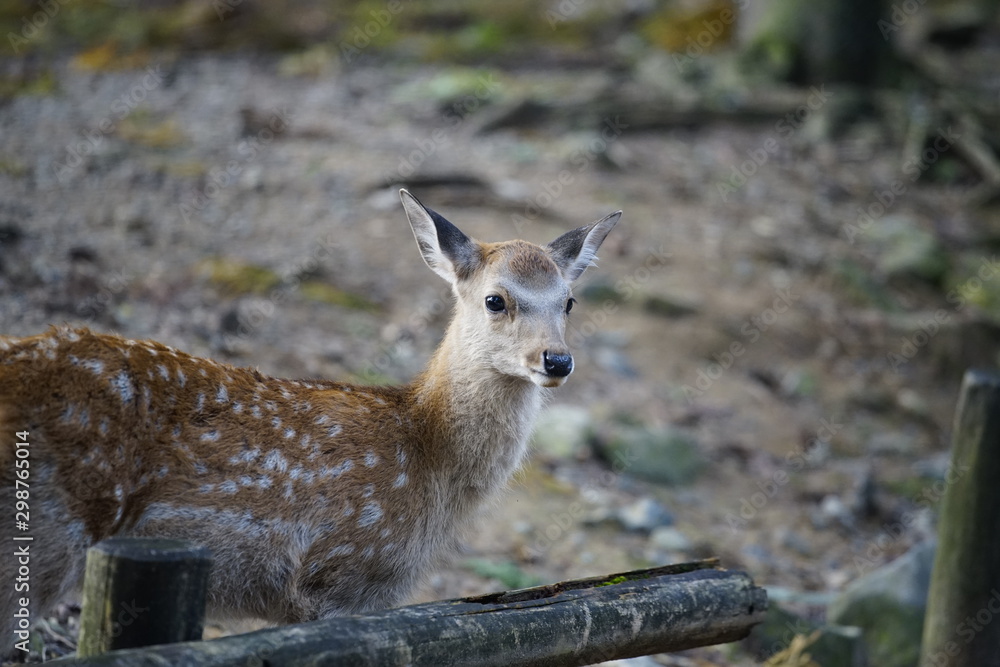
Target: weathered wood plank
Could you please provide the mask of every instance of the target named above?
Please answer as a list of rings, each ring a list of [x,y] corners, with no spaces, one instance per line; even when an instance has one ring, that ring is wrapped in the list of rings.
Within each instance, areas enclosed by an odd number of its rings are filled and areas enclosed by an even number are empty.
[[[205,610],[205,601],[211,558],[207,549],[177,540],[126,538],[111,538],[97,543],[87,554],[78,656],[97,656],[111,650],[201,639]]]
[[[954,426],[952,461],[942,502],[938,542],[925,619],[921,664],[925,667],[957,667],[971,665],[1000,665],[1000,564],[1000,375],[970,370],[964,378]]]
[[[59,664],[116,666],[193,665],[216,667],[258,664],[317,667],[323,665],[504,666],[570,666],[729,642],[743,638],[765,617],[767,596],[744,572],[722,570],[711,560],[560,583],[525,590],[409,606],[363,616],[337,618],[207,641],[114,652],[86,660],[73,660]]]

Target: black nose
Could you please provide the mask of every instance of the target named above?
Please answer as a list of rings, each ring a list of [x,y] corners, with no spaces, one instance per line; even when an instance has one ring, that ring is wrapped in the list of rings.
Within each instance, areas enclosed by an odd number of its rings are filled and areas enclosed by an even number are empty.
[[[555,354],[545,351],[543,357],[545,371],[550,375],[558,377],[564,377],[569,375],[573,369],[573,360],[571,354]]]

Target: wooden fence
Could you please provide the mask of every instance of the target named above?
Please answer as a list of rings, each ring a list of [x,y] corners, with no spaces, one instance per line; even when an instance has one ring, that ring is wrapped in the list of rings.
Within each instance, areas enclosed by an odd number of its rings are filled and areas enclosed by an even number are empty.
[[[195,547],[184,557],[185,544],[120,539],[96,546],[88,557],[79,657],[55,661],[59,665],[245,667],[249,665],[318,666],[323,665],[504,666],[569,666],[685,649],[739,640],[765,617],[767,596],[744,572],[722,570],[715,559],[679,564],[488,595],[415,605],[365,615],[331,619],[203,641],[183,641],[199,635],[204,604],[204,555]],[[150,563],[161,572],[138,587],[135,571],[150,572]],[[145,648],[129,648],[151,641],[179,641]],[[156,620],[142,618],[156,608]],[[172,585],[166,570],[178,578]]]

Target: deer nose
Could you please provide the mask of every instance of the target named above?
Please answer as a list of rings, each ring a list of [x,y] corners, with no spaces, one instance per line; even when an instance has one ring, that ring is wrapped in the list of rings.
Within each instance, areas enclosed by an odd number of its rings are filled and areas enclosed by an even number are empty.
[[[548,375],[559,377],[564,377],[569,375],[573,369],[573,360],[571,355],[567,353],[551,353],[546,350],[543,354],[544,369]]]

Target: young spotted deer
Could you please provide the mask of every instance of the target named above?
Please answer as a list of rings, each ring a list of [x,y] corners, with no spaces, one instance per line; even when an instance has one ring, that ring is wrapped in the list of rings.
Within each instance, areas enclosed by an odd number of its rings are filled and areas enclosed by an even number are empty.
[[[111,535],[154,536],[188,539],[207,546],[215,556],[208,601],[212,612],[289,623],[392,606],[402,602],[429,567],[447,553],[479,507],[506,484],[523,457],[544,388],[561,386],[574,367],[564,339],[573,283],[592,262],[602,241],[618,221],[620,212],[566,233],[544,247],[520,240],[488,244],[472,239],[404,190],[400,198],[427,266],[452,284],[456,300],[454,317],[425,371],[406,387],[375,387],[266,377],[254,370],[194,357],[157,342],[129,340],[84,329],[55,328],[28,338],[0,338],[0,475],[7,507],[13,509],[18,433],[27,432],[30,532],[17,532],[12,516],[3,522],[4,550],[29,545],[30,589],[15,593],[16,558],[0,558],[0,612],[8,625],[23,596],[34,619],[80,583],[87,547]],[[32,542],[12,542],[14,535],[32,535]]]

